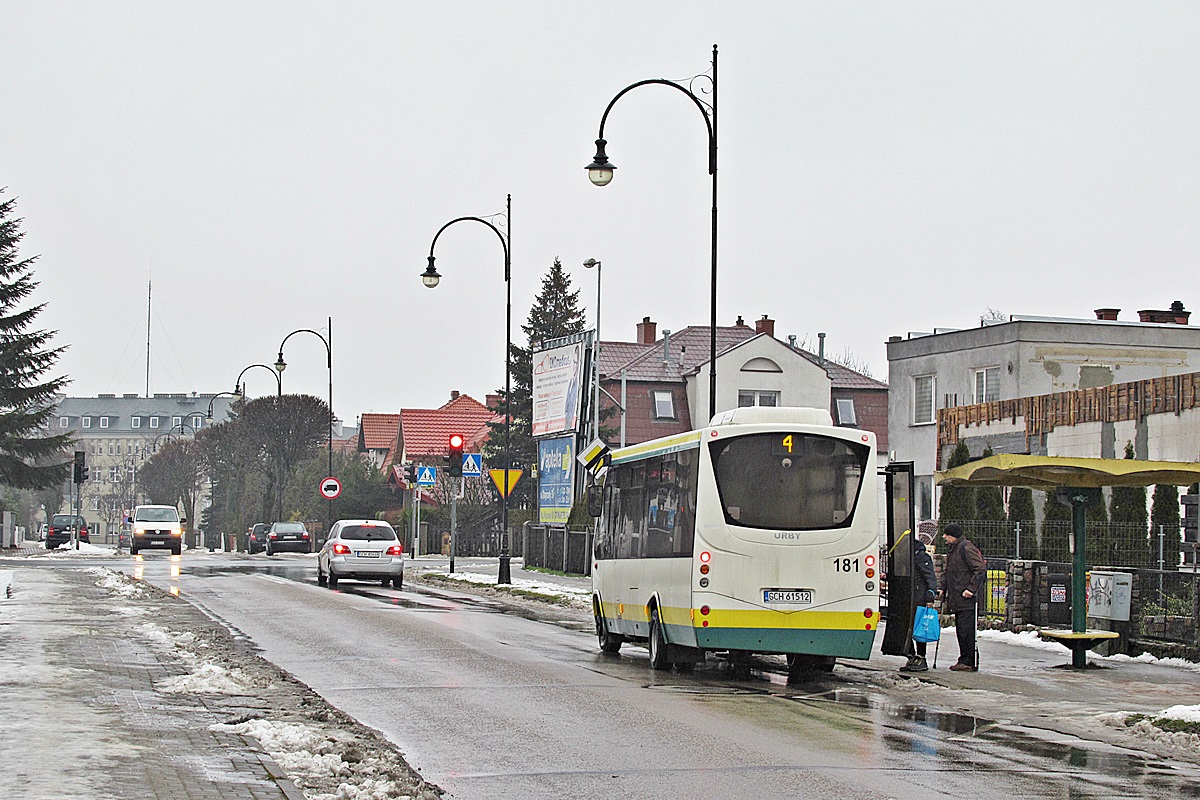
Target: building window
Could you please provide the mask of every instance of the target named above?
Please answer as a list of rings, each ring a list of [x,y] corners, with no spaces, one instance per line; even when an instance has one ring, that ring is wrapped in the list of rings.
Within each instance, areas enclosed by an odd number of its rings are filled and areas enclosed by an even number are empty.
[[[99,497],[92,497],[90,506],[92,511],[99,511],[99,505],[100,501]]]
[[[999,367],[989,367],[974,370],[974,404],[995,401],[999,400],[999,378],[1000,372]]]
[[[846,426],[853,427],[857,426],[854,398],[838,398],[835,400],[836,422],[839,426]]]
[[[101,429],[107,429],[109,426],[109,418],[106,416],[101,416],[99,420]]]
[[[202,420],[202,416],[196,415],[191,418],[191,426],[194,431],[201,429]]]
[[[770,407],[775,407],[779,405],[779,392],[773,391],[739,390],[738,403],[738,407],[751,407],[755,406]]]
[[[91,427],[91,418],[87,416],[81,418],[81,426],[86,429]]]
[[[924,424],[930,424],[934,422],[934,403],[935,377],[931,375],[914,377],[914,399],[913,424],[917,425]]]
[[[673,393],[669,391],[660,391],[656,390],[652,392],[654,404],[654,415],[655,419],[675,419],[675,415],[673,399]]]
[[[159,426],[159,418],[156,416],[150,416],[149,419],[149,427],[152,429],[157,429]]]
[[[172,419],[172,429],[182,426],[182,416],[173,416]]]
[[[111,456],[114,454],[114,444],[110,440],[107,444],[107,454]]]
[[[136,416],[131,418],[131,427],[136,429],[141,427],[141,418]]]
[[[59,419],[59,428],[67,428],[69,424],[69,418],[65,416],[61,416]]]

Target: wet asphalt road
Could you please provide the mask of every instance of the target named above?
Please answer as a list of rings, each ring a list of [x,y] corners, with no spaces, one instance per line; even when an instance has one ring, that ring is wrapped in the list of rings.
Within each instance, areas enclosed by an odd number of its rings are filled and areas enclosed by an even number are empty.
[[[1038,731],[905,705],[867,687],[835,677],[797,687],[769,675],[736,681],[712,661],[689,675],[651,672],[643,648],[627,644],[617,657],[601,655],[587,626],[548,624],[505,613],[489,601],[408,584],[403,591],[345,581],[337,592],[315,586],[315,562],[307,558],[189,554],[180,561],[155,553],[120,564],[126,571],[180,594],[258,645],[267,657],[360,721],[378,729],[399,745],[412,766],[460,800],[503,798],[844,798],[1168,798],[1200,796],[1200,769],[1099,743],[1047,738]]]

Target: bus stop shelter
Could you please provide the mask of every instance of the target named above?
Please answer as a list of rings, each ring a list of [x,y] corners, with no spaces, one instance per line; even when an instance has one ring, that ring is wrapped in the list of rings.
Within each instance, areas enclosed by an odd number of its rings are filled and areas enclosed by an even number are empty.
[[[1089,631],[1086,626],[1086,541],[1085,510],[1087,506],[1102,501],[1101,488],[1112,486],[1145,487],[1158,484],[1186,486],[1200,482],[1200,465],[1196,463],[998,454],[935,474],[936,482],[942,486],[986,487],[1023,487],[1056,493],[1059,501],[1072,508],[1072,628],[1069,632],[1043,628],[1039,633],[1045,638],[1058,641],[1071,649],[1073,667],[1086,667],[1086,651],[1103,639],[1116,637],[1110,631]]]

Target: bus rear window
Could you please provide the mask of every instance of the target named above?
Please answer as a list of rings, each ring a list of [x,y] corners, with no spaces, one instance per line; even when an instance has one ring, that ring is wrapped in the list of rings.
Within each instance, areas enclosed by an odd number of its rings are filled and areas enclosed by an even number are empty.
[[[726,521],[731,525],[778,530],[815,530],[845,527],[851,522],[870,456],[870,447],[853,442],[811,434],[776,432],[730,438],[710,445],[717,486]]]

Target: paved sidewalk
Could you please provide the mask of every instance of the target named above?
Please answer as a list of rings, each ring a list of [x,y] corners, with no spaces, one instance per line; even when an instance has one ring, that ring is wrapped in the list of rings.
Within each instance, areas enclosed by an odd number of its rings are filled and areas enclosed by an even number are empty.
[[[96,583],[98,575],[83,565],[77,569],[29,569],[9,561],[0,565],[4,580],[12,586],[11,597],[0,599],[0,736],[0,797],[34,800],[99,799],[223,800],[237,798],[298,800],[304,797],[254,742],[235,733],[208,730],[211,724],[230,721],[229,699],[159,691],[155,684],[188,672],[175,653],[136,630],[148,620]]]

